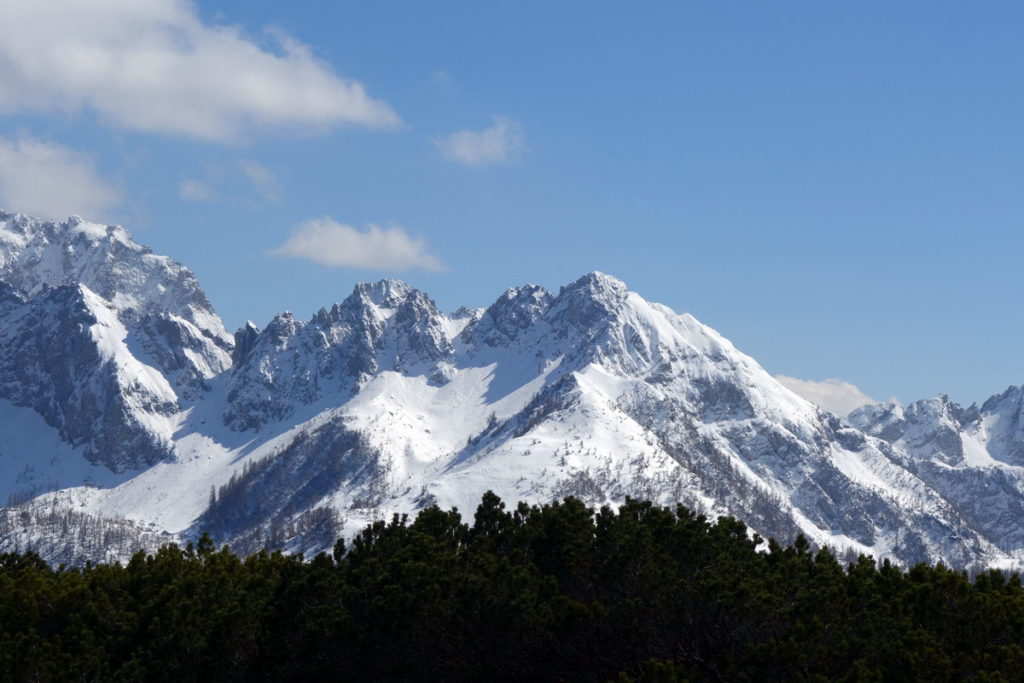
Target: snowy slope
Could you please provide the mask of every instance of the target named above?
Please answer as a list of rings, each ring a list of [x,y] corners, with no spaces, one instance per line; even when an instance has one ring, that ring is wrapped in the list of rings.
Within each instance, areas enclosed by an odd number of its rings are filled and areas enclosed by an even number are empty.
[[[593,272],[553,293],[531,284],[508,290],[486,309],[443,315],[426,294],[394,279],[358,285],[349,297],[304,321],[284,312],[261,329],[250,323],[230,338],[187,268],[135,244],[125,230],[73,220],[58,224],[0,213],[0,367],[0,419],[11,436],[0,442],[0,476],[14,503],[36,494],[32,510],[70,510],[128,539],[187,538],[205,529],[247,551],[264,545],[309,551],[329,546],[335,535],[394,512],[412,512],[434,503],[471,511],[488,488],[509,500],[541,502],[572,494],[594,504],[617,504],[629,496],[738,516],[762,534],[790,540],[797,532],[839,548],[914,561],[1016,564],[1024,554],[1024,496],[1019,473],[1024,457],[1020,389],[967,412],[943,402],[871,407],[841,421],[790,392],[725,338],[692,317],[647,301],[613,277]],[[38,522],[39,547],[54,547],[48,525]],[[19,547],[32,540],[32,526],[17,531]]]
[[[76,217],[60,223],[0,211],[0,280],[32,299],[49,288],[80,284],[99,297],[127,328],[127,338],[135,354],[160,369],[182,398],[192,398],[205,388],[207,380],[229,367],[232,341],[190,270],[168,257],[157,255],[134,242],[125,228],[95,224]]]
[[[33,299],[20,301],[10,291],[0,311],[0,397],[15,405],[34,409],[70,446],[82,448],[85,458],[117,472],[148,466],[172,454],[172,421],[177,409],[177,396],[163,374],[157,368],[144,364],[132,354],[127,342],[128,332],[108,303],[81,284],[44,289]]]
[[[964,409],[944,396],[918,401],[905,408],[891,403],[860,408],[849,416],[850,423],[865,432],[886,440],[904,454],[906,466],[953,504],[964,519],[1005,551],[1018,556],[1024,543],[1024,387],[1017,386],[987,400],[980,408],[974,406]]]

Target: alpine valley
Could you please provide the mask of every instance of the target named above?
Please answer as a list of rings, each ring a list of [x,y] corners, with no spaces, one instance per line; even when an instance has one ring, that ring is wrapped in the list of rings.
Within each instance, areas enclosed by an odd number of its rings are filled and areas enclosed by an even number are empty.
[[[348,297],[304,321],[282,312],[261,329],[252,323],[229,335],[189,269],[136,243],[124,229],[73,218],[61,223],[0,212],[0,502],[0,551],[33,549],[54,562],[125,560],[133,551],[191,539],[206,531],[241,554],[268,547],[312,554],[376,520],[438,504],[472,513],[486,489],[509,501],[545,502],[572,495],[590,504],[617,505],[629,497],[689,506],[709,516],[734,515],[762,535],[790,541],[798,534],[847,554],[865,553],[906,563],[943,561],[955,567],[1024,565],[1024,387],[1015,388],[965,409],[944,398],[865,407],[844,418],[822,411],[785,388],[722,336],[693,318],[642,298],[613,277],[594,272],[552,293],[532,284],[509,289],[487,308],[443,314],[426,294],[394,279],[358,285]]]

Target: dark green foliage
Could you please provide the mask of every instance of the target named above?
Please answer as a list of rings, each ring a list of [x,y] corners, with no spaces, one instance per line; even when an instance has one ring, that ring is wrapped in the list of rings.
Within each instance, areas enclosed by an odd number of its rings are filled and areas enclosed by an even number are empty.
[[[918,565],[907,571],[863,556],[844,568],[827,549],[815,551],[802,536],[787,548],[751,535],[742,523],[725,517],[714,524],[682,507],[673,510],[631,500],[618,510],[594,510],[571,498],[552,505],[510,508],[488,492],[469,524],[457,512],[428,507],[412,521],[402,516],[373,524],[351,541],[312,559],[262,552],[242,560],[203,537],[195,545],[162,547],[155,555],[138,554],[126,565],[53,569],[33,554],[0,554],[0,680],[464,680],[727,681],[735,680],[944,681],[1008,681],[1024,679],[1024,594],[1019,577],[989,570],[973,580],[946,567]]]

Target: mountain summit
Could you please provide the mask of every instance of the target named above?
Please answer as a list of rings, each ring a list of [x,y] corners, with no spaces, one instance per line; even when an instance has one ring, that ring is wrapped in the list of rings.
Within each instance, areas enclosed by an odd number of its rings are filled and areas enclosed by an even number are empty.
[[[312,552],[382,516],[436,504],[470,510],[488,488],[507,500],[547,501],[573,494],[591,504],[617,504],[630,497],[685,504],[707,515],[737,515],[759,533],[789,540],[799,533],[843,551],[954,564],[1019,564],[1024,554],[1024,471],[1019,388],[969,410],[938,401],[863,408],[844,421],[797,397],[720,334],[691,317],[646,300],[613,277],[595,271],[553,293],[533,284],[510,288],[485,309],[442,314],[427,294],[397,280],[358,284],[347,298],[301,321],[288,312],[228,335],[190,270],[135,243],[125,230],[74,219],[60,224],[0,213],[0,421],[0,481],[27,524],[11,526],[0,513],[0,548],[42,547],[53,559],[118,558],[131,548],[60,539],[52,514],[88,515],[143,546],[209,531],[243,552],[265,546]]]

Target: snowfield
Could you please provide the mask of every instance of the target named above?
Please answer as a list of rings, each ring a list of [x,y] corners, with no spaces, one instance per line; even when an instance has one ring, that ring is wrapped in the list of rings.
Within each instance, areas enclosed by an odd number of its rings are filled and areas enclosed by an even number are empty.
[[[0,490],[10,508],[0,520],[0,549],[35,547],[60,560],[122,558],[132,548],[191,538],[205,530],[243,550],[269,546],[314,553],[375,519],[438,504],[471,515],[484,491],[493,490],[508,501],[545,502],[572,494],[594,505],[616,505],[631,497],[690,506],[708,515],[735,514],[761,535],[790,540],[798,533],[846,552],[949,564],[1020,566],[1024,552],[1024,389],[1017,387],[967,410],[941,397],[903,407],[893,404],[863,407],[844,420],[822,411],[790,391],[725,338],[692,317],[647,301],[613,277],[593,272],[553,293],[532,285],[509,289],[486,309],[441,313],[427,295],[395,280],[359,284],[348,298],[304,321],[282,313],[261,330],[252,323],[229,336],[188,268],[136,244],[125,230],[73,218],[61,224],[0,212]],[[62,514],[79,526],[65,542],[54,536]],[[89,534],[113,538],[105,551]]]

